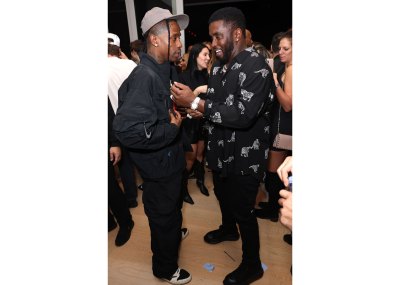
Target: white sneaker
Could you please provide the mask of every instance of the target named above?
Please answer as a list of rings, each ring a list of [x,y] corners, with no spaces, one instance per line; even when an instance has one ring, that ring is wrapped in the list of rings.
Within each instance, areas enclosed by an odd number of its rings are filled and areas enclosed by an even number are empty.
[[[182,237],[181,239],[183,240],[188,236],[189,232],[187,228],[183,228],[181,229]]]
[[[185,270],[178,267],[177,271],[175,272],[171,278],[172,279],[161,278],[165,281],[166,281],[171,284],[185,284],[190,282],[192,278],[190,274]]]

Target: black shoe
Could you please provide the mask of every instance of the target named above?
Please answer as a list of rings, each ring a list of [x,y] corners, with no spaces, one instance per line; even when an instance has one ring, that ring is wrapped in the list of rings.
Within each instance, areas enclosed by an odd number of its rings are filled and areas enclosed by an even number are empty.
[[[204,237],[204,241],[207,243],[212,244],[217,244],[224,241],[236,241],[239,239],[239,235],[236,231],[236,233],[228,233],[224,231],[222,226],[220,226],[219,229],[212,231],[208,232]]]
[[[292,234],[286,234],[283,236],[283,240],[290,245],[292,245]]]
[[[128,200],[128,207],[131,208],[136,208],[138,205],[138,203],[136,199],[132,199],[134,200]]]
[[[224,285],[247,285],[261,278],[262,277],[264,272],[260,264],[257,266],[252,265],[248,265],[242,262],[237,269],[230,273],[226,276],[223,282]]]
[[[273,222],[278,222],[279,216],[279,210],[277,211],[271,211],[270,208],[263,208],[259,209],[254,209],[254,212],[257,218],[266,219],[268,219],[272,221]]]
[[[108,224],[108,232],[110,232],[116,228],[117,227],[117,223],[114,221],[110,222]]]
[[[128,226],[121,226],[120,224],[120,228],[117,234],[115,241],[115,245],[117,246],[121,246],[125,244],[130,238],[132,229],[133,229],[134,225],[134,221],[132,219],[131,222]]]
[[[209,192],[207,188],[204,183],[204,181],[200,180],[196,180],[196,183],[199,188],[201,193],[206,196],[209,196]]]
[[[185,201],[185,202],[193,205],[194,203],[194,202],[190,195],[187,193],[187,194],[183,196],[183,201]]]
[[[140,190],[143,190],[143,184],[141,184],[136,187]]]
[[[185,270],[178,267],[177,271],[169,278],[160,278],[163,280],[171,284],[185,284],[190,282],[192,278],[190,274],[190,273]]]
[[[194,203],[194,202],[190,195],[188,191],[188,176],[189,174],[187,169],[184,169],[183,174],[182,172],[181,188],[183,200],[185,202],[193,205]]]

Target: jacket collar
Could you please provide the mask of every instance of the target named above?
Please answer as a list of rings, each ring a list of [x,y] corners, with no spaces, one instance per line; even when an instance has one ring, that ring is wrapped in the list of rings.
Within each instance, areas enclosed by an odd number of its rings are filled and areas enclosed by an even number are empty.
[[[167,60],[165,63],[161,64],[157,63],[155,59],[144,52],[141,56],[141,60],[140,63],[149,67],[150,68],[160,76],[164,85],[169,89],[170,85],[171,67],[170,63]]]

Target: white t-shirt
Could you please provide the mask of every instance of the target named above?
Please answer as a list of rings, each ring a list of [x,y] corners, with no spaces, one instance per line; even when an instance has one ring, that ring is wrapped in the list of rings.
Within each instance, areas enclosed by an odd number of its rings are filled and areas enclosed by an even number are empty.
[[[115,114],[118,107],[118,90],[124,81],[130,74],[137,65],[134,61],[127,59],[121,59],[115,56],[111,56],[113,57],[108,57],[109,72],[108,77],[108,95]]]

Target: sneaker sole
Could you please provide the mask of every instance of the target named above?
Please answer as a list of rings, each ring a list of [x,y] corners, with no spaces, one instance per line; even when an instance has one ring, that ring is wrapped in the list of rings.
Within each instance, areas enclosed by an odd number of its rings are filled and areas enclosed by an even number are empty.
[[[187,228],[186,233],[184,233],[181,231],[182,236],[181,239],[182,240],[183,240],[189,235],[189,231]]]
[[[171,281],[167,279],[163,278],[160,279],[164,281],[165,281],[171,284],[177,284],[177,285],[181,284],[185,284],[190,282],[192,278],[190,275],[188,278],[176,281]]]

